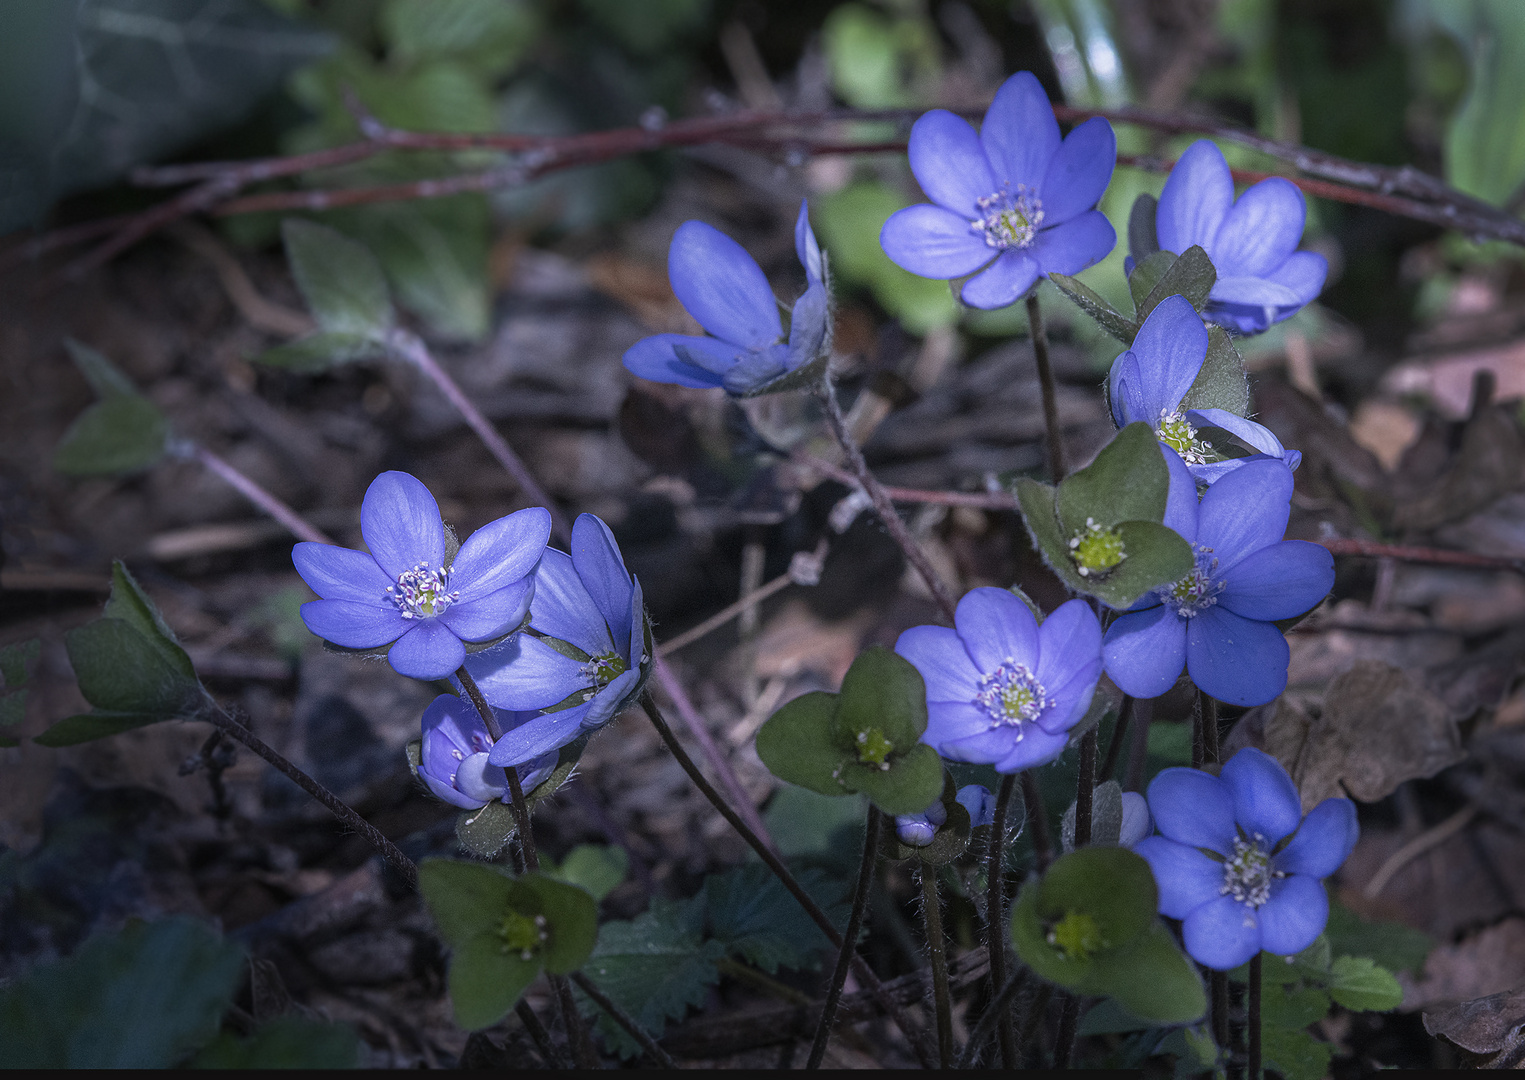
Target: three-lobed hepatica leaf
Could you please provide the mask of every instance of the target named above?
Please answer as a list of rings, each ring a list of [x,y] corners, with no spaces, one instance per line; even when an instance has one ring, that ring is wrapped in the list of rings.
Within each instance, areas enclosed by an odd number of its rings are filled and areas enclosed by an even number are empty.
[[[1113,608],[1125,609],[1150,590],[1184,577],[1195,566],[1190,545],[1162,523],[1169,489],[1169,473],[1154,433],[1146,423],[1138,422],[1126,426],[1090,465],[1062,481],[1057,488],[1026,477],[1017,480],[1016,494],[1033,542],[1055,573],[1075,591],[1095,596]]]
[[[448,984],[457,1024],[470,1031],[490,1026],[503,1018],[542,969],[559,975],[575,971],[588,960],[598,936],[596,901],[581,888],[532,872],[516,877],[493,865],[430,858],[419,865],[419,886],[442,937],[452,949]]]
[[[54,468],[68,475],[124,475],[144,471],[159,461],[166,452],[170,437],[169,425],[159,409],[99,352],[70,339],[64,343],[72,359],[99,398],[69,426],[54,453]]]
[[[811,692],[788,702],[767,721],[757,735],[757,751],[764,764],[779,778],[825,795],[838,796],[863,792],[882,812],[892,815],[918,813],[937,799],[943,787],[943,769],[937,753],[918,741],[927,727],[925,683],[914,666],[888,649],[876,646],[859,655],[847,672],[840,693]]]
[[[1011,930],[1018,956],[1042,977],[1070,990],[1113,997],[1126,1010],[1144,1020],[1173,1024],[1193,1022],[1205,1013],[1206,1001],[1200,977],[1157,917],[1157,888],[1147,862],[1133,852],[1115,847],[1088,847],[1061,856],[1041,879],[1028,879],[1013,910]]]
[[[74,715],[56,723],[33,741],[56,748],[103,737],[164,720],[198,715],[209,700],[189,658],[153,604],[119,560],[113,566],[112,590],[102,618],[66,633],[65,644],[82,694],[95,709],[91,713]]]
[[[367,247],[329,227],[299,218],[284,221],[282,233],[293,276],[319,327],[316,333],[266,351],[257,358],[261,363],[303,372],[320,372],[342,363],[384,356],[384,340],[396,321],[387,282],[379,262]]]

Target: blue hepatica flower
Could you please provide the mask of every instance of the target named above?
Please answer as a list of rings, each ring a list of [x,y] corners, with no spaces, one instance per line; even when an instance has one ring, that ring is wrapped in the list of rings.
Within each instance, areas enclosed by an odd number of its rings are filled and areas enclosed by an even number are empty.
[[[1327,894],[1320,880],[1340,868],[1358,839],[1355,804],[1344,798],[1324,799],[1303,818],[1298,792],[1281,764],[1265,753],[1248,747],[1233,755],[1217,778],[1203,771],[1177,767],[1163,770],[1148,787],[1148,803],[1160,832],[1135,844],[1133,850],[1149,862],[1158,886],[1160,914],[1182,920],[1184,945],[1193,959],[1215,970],[1228,970],[1245,963],[1261,951],[1292,956],[1311,945],[1325,927],[1329,911]]]
[[[297,543],[292,554],[297,572],[322,599],[302,605],[301,615],[308,629],[320,637],[344,648],[370,650],[389,645],[388,660],[399,674],[425,680],[444,678],[460,667],[466,655],[465,642],[487,642],[516,630],[524,620],[535,589],[533,576],[550,534],[550,514],[543,508],[526,508],[485,525],[465,541],[447,566],[445,532],[438,506],[426,487],[411,475],[396,471],[380,474],[368,488],[361,509],[361,532],[370,553],[312,542]]]
[[[947,821],[947,810],[940,799],[931,804],[926,810],[918,814],[899,815],[894,819],[897,838],[904,844],[915,847],[926,847],[932,843],[939,828]]]
[[[1252,185],[1235,201],[1232,174],[1220,150],[1209,140],[1198,140],[1179,158],[1162,191],[1155,218],[1158,247],[1178,254],[1197,244],[1204,248],[1218,274],[1203,315],[1209,320],[1241,334],[1257,334],[1292,315],[1319,295],[1327,276],[1328,262],[1318,253],[1297,250],[1305,225],[1306,205],[1302,192],[1288,180],[1274,176]],[[1133,259],[1148,253],[1134,252]]]
[[[895,651],[912,663],[922,675],[927,687],[928,727],[920,739],[946,759],[994,765],[998,772],[1009,773],[1051,761],[1063,751],[1070,730],[1085,716],[1102,669],[1100,624],[1084,600],[1065,602],[1040,624],[1024,603],[1007,590],[987,587],[972,590],[961,599],[955,612],[955,628],[918,625],[900,634]]]
[[[1168,691],[1184,667],[1194,683],[1206,694],[1230,704],[1250,706],[1272,701],[1285,688],[1289,655],[1288,644],[1274,621],[1302,615],[1326,596],[1334,581],[1333,555],[1320,545],[1284,538],[1293,486],[1291,471],[1278,460],[1253,461],[1222,477],[1197,502],[1196,483],[1179,456],[1166,447],[1165,456],[1171,475],[1164,523],[1194,547],[1196,566],[1187,576],[1150,594],[1109,626],[1104,643],[1106,672],[1126,694],[1149,699]]]
[[[496,648],[469,657],[466,665],[490,704],[517,712],[560,707],[505,733],[491,750],[490,763],[501,766],[524,762],[574,741],[581,733],[605,725],[640,688],[650,663],[641,588],[625,567],[612,533],[598,517],[583,513],[574,524],[570,556],[549,548],[536,574],[536,592],[529,625],[534,632],[561,643],[559,648],[529,633],[520,634]]]
[[[972,828],[991,825],[994,820],[996,798],[985,786],[978,784],[969,784],[958,789],[956,799],[970,815]]]
[[[759,265],[738,243],[707,224],[689,220],[677,228],[670,247],[668,268],[671,286],[681,304],[711,336],[661,334],[643,339],[624,353],[623,364],[634,374],[653,381],[693,387],[724,387],[729,393],[745,396],[820,357],[829,343],[829,306],[822,255],[808,220],[806,204],[802,203],[795,233],[797,255],[807,274],[807,290],[793,305],[789,334],[785,339],[776,299]]]
[[[1013,303],[1049,272],[1072,274],[1103,259],[1113,248],[1117,235],[1105,216],[1094,208],[1107,187],[1116,162],[1116,139],[1108,121],[1098,117],[1083,122],[1061,141],[1058,125],[1044,90],[1032,73],[1023,71],[1011,76],[998,91],[977,134],[968,122],[946,110],[929,111],[913,125],[908,148],[910,168],[930,201],[898,211],[884,224],[879,242],[894,263],[922,277],[952,279],[986,268],[966,282],[960,294],[964,304],[991,310]]]
[[[1274,434],[1264,426],[1222,409],[1183,409],[1182,401],[1202,370],[1209,344],[1208,331],[1188,300],[1176,294],[1160,302],[1144,321],[1131,348],[1117,357],[1110,370],[1108,390],[1113,418],[1119,428],[1140,420],[1151,425],[1162,443],[1177,452],[1195,478],[1210,483],[1250,461],[1271,458],[1295,470],[1301,461],[1301,452],[1286,450]],[[1260,451],[1254,456],[1223,459],[1220,450],[1199,435],[1199,428],[1220,428]]]
[[[479,809],[492,800],[510,802],[510,789],[505,769],[489,763],[493,741],[484,723],[471,704],[456,695],[438,696],[422,714],[421,759],[418,774],[436,797],[462,809]],[[527,792],[549,776],[557,764],[557,754],[552,751],[517,767],[522,789]],[[501,732],[511,730],[533,719],[534,713],[515,713],[494,709]]]

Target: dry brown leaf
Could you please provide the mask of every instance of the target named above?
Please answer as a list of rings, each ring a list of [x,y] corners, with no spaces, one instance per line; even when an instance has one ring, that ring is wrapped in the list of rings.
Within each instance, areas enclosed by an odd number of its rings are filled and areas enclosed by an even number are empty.
[[[1449,1002],[1468,1001],[1514,989],[1525,982],[1525,920],[1515,916],[1450,945],[1441,946],[1431,951],[1425,963],[1423,978],[1416,979],[1404,972],[1398,976],[1404,992],[1403,1010],[1409,1011]]]
[[[1517,1067],[1520,1046],[1525,1043],[1525,990],[1512,990],[1464,1002],[1453,1007],[1423,1014],[1423,1024],[1428,1034],[1444,1037],[1463,1049],[1476,1054],[1497,1056],[1483,1067],[1498,1068]]]

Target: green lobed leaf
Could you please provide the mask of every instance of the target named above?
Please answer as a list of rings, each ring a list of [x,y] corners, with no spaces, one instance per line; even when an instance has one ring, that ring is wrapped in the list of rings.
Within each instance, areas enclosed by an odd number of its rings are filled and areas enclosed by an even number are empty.
[[[245,972],[245,950],[198,921],[179,917],[154,923],[132,922],[121,931],[94,936],[63,961],[44,964],[0,987],[0,1061],[8,1068],[169,1068],[213,1038]]]
[[[476,935],[498,929],[515,880],[505,869],[489,864],[430,857],[419,863],[419,889],[444,940],[453,947],[461,946]]]
[[[1085,527],[1089,518],[1105,528],[1126,521],[1162,521],[1169,489],[1169,473],[1155,433],[1146,422],[1135,422],[1124,427],[1087,467],[1074,473],[1059,484],[1055,504],[1056,515],[1066,539]]]
[[[1216,270],[1203,248],[1194,244],[1168,265],[1142,300],[1136,300],[1137,318],[1141,324],[1161,301],[1173,295],[1182,295],[1197,311],[1201,311],[1216,280]]]
[[[1262,979],[1262,1024],[1292,1030],[1301,1030],[1327,1016],[1330,1008],[1330,995],[1321,988],[1299,984],[1284,986]]]
[[[845,675],[837,699],[834,727],[838,743],[846,745],[867,729],[878,730],[894,747],[893,753],[903,753],[916,744],[927,727],[926,691],[924,679],[914,665],[885,646],[873,646],[859,654]]]
[[[379,340],[392,326],[394,316],[387,285],[379,263],[367,247],[326,226],[300,218],[290,218],[282,223],[283,240],[294,277],[311,311],[324,331]]]
[[[1086,985],[1094,963],[1094,957],[1068,956],[1048,943],[1045,923],[1038,910],[1039,879],[1034,875],[1022,886],[1012,910],[1011,923],[1012,944],[1019,957],[1041,978],[1066,988],[1078,989]]]
[[[1059,919],[1069,912],[1085,912],[1093,917],[1108,950],[1118,949],[1131,942],[1154,924],[1158,895],[1153,875],[1144,859],[1131,851],[1116,847],[1094,847],[1069,853],[1056,860],[1042,878],[1037,897],[1037,914],[1047,920]]]
[[[1076,575],[1067,544],[1067,537],[1063,536],[1054,510],[1056,491],[1054,487],[1026,477],[1018,477],[1013,488],[1025,523],[1034,547],[1050,567],[1069,584]]]
[[[1128,223],[1128,238],[1129,250],[1135,259],[1143,260],[1159,250],[1156,222],[1158,201],[1154,194],[1144,193],[1137,196],[1131,208]]]
[[[456,831],[457,839],[466,851],[481,858],[493,858],[508,844],[517,831],[517,823],[511,807],[495,799],[478,810],[464,812],[457,817]]]
[[[54,468],[67,475],[122,475],[147,470],[163,457],[169,440],[169,426],[159,409],[149,399],[135,395],[117,395],[98,402],[86,409],[68,428],[55,451],[53,460]]]
[[[64,345],[74,364],[88,382],[98,398],[104,400],[125,396],[138,396],[140,392],[130,379],[101,352],[72,338],[65,338]]]
[[[811,971],[819,967],[823,950],[830,950],[830,941],[766,865],[755,862],[742,867],[706,877],[702,893],[710,936],[747,962],[771,974],[782,968]],[[846,921],[848,902],[841,882],[816,870],[807,869],[797,874],[798,882],[813,896],[836,925],[842,926]]]
[[[1304,1031],[1265,1025],[1262,1032],[1262,1056],[1265,1067],[1279,1071],[1288,1080],[1321,1080],[1328,1074],[1332,1051],[1330,1045],[1315,1039]]]
[[[783,780],[823,795],[837,796],[850,794],[837,777],[847,753],[835,741],[832,730],[836,709],[836,695],[817,691],[796,697],[776,711],[756,734],[756,749],[760,759],[773,774]]]
[[[155,714],[164,718],[194,713],[201,704],[204,694],[195,675],[187,676],[156,644],[125,621],[107,617],[67,632],[64,641],[82,693],[93,706],[111,712]]]
[[[1189,1023],[1201,1018],[1207,1010],[1207,1001],[1201,978],[1194,965],[1182,952],[1169,931],[1157,921],[1144,933],[1123,948],[1098,955],[1087,981],[1088,992],[1109,994],[1128,1012],[1143,1019],[1162,1024]]]
[[[1337,901],[1331,899],[1329,919],[1325,932],[1333,952],[1342,956],[1362,956],[1371,958],[1375,963],[1393,972],[1419,972],[1434,943],[1427,934],[1396,922],[1368,921]]]
[[[586,890],[596,901],[600,901],[625,880],[628,872],[629,857],[625,849],[611,845],[581,844],[574,847],[558,865],[542,854],[541,861],[543,871],[551,876]]]
[[[161,713],[138,713],[97,710],[88,714],[77,714],[59,721],[31,740],[36,744],[54,748],[63,747],[112,736],[147,725],[164,721],[171,718]]]
[[[320,373],[345,363],[379,358],[385,355],[385,351],[372,337],[346,332],[321,331],[289,343],[268,349],[254,358],[258,363],[300,373]]]
[[[479,1030],[501,1021],[541,970],[539,957],[526,960],[507,946],[495,931],[486,931],[472,936],[455,947],[450,962],[448,985],[456,1023],[465,1030]]]
[[[1068,297],[1107,332],[1128,346],[1132,345],[1138,327],[1132,318],[1116,310],[1099,294],[1076,278],[1056,273],[1050,273],[1049,278]]]
[[[884,813],[892,816],[921,812],[936,800],[943,784],[943,768],[941,759],[931,747],[917,742],[908,752],[891,757],[888,770],[850,760],[843,763],[840,780],[848,792],[862,792]]]
[[[1182,401],[1182,410],[1219,408],[1240,416],[1248,415],[1250,403],[1248,383],[1243,361],[1228,335],[1221,327],[1209,326],[1208,348],[1202,369]]]
[[[784,785],[775,792],[764,814],[764,821],[783,855],[788,858],[800,857],[839,863],[845,868],[856,865],[868,800],[861,795],[848,798],[828,797],[800,786]]]
[[[1131,296],[1140,321],[1144,318],[1141,309],[1151,292],[1179,257],[1173,252],[1158,250],[1138,262],[1128,279]]]
[[[248,1038],[241,1038],[224,1031],[190,1060],[189,1067],[195,1069],[343,1069],[359,1067],[361,1043],[354,1029],[345,1024],[323,1022],[298,1016],[277,1017],[262,1025]]]
[[[1397,1008],[1402,1002],[1402,989],[1394,974],[1367,957],[1341,956],[1335,957],[1330,969],[1329,995],[1342,1007],[1355,1011],[1387,1012]]]
[[[598,936],[597,902],[584,888],[537,873],[527,873],[516,879],[508,903],[522,914],[545,916],[549,935],[539,959],[548,970],[556,974],[565,974],[578,969],[587,961],[593,950]]]

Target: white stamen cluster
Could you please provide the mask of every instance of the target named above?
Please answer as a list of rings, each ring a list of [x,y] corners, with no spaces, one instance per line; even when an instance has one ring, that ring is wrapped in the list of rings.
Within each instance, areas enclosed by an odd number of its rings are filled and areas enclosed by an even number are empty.
[[[1256,910],[1270,900],[1271,883],[1274,877],[1281,876],[1272,870],[1269,857],[1264,846],[1265,838],[1256,832],[1251,839],[1235,838],[1233,854],[1224,863],[1223,882],[1219,893]]]
[[[460,597],[460,591],[448,591],[449,571],[445,568],[432,568],[426,560],[398,576],[396,585],[386,587],[386,598],[396,606],[404,619],[420,619],[439,615]]]
[[[1198,437],[1197,431],[1182,412],[1162,408],[1158,420],[1154,425],[1159,441],[1175,450],[1187,465],[1199,465],[1208,463],[1212,446]]]
[[[1004,726],[1018,728],[1018,741],[1024,736],[1023,725],[1038,718],[1047,709],[1054,705],[1054,699],[1049,696],[1028,667],[1007,656],[996,669],[981,678],[974,703],[985,711],[991,719],[990,729]]]
[[[1018,184],[1014,194],[1006,185],[999,191],[975,201],[981,216],[970,223],[970,231],[981,236],[988,247],[1000,250],[1029,247],[1044,218],[1041,201],[1026,185]]]

